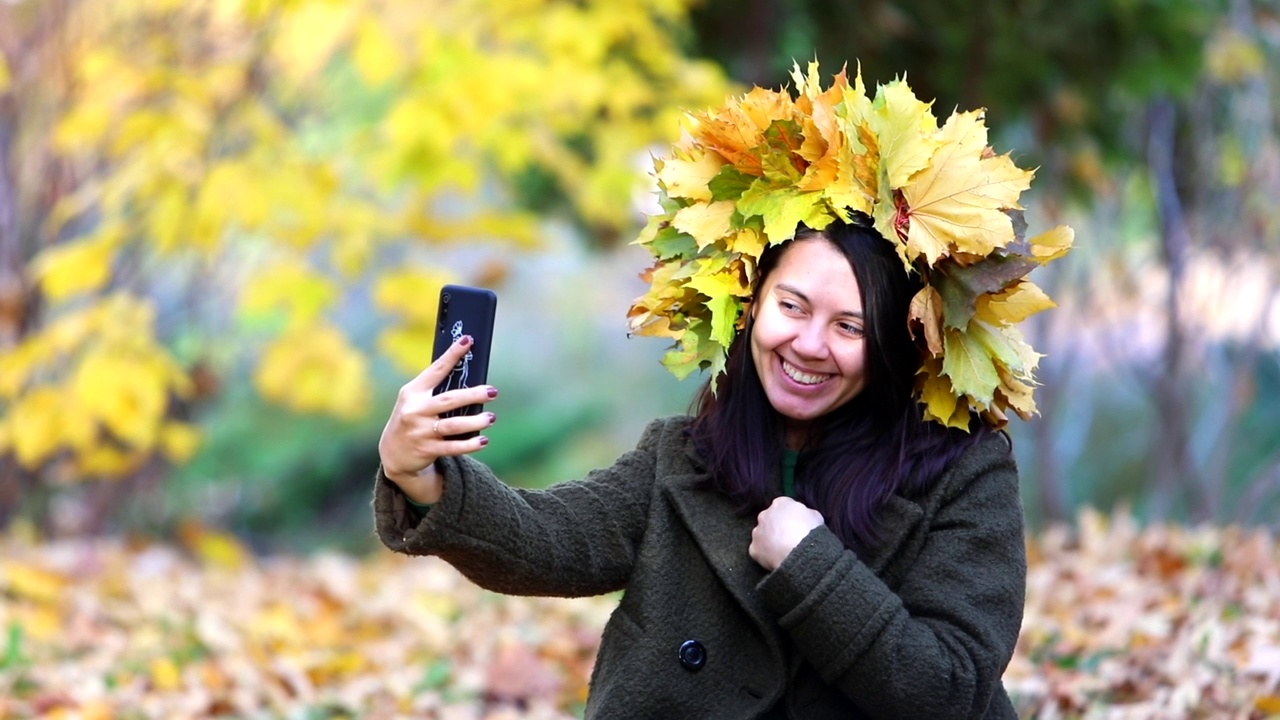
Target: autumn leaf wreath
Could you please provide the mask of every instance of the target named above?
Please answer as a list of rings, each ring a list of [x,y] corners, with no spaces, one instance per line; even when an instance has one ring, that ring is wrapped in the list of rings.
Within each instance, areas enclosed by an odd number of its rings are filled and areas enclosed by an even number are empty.
[[[926,419],[965,429],[972,409],[994,426],[1003,426],[1010,410],[1026,419],[1035,412],[1033,374],[1040,357],[1026,341],[1016,324],[1055,303],[1025,276],[1035,268],[1068,253],[1075,236],[1071,228],[1062,225],[1028,239],[1018,200],[1035,174],[990,149],[983,111],[954,112],[940,128],[930,108],[900,79],[877,87],[874,100],[868,97],[859,69],[851,87],[843,69],[824,91],[816,61],[803,73],[798,65],[791,71],[798,95],[757,87],[717,109],[688,114],[684,135],[666,159],[654,158],[661,213],[652,216],[636,243],[648,249],[656,261],[642,275],[651,287],[627,312],[631,333],[674,340],[662,363],[681,380],[699,368],[718,376],[736,332],[743,330],[757,261],[766,247],[792,238],[799,223],[819,231],[836,219],[850,223],[860,212],[897,250],[907,273],[920,273],[925,284],[911,304],[909,320],[928,346],[915,388]]]

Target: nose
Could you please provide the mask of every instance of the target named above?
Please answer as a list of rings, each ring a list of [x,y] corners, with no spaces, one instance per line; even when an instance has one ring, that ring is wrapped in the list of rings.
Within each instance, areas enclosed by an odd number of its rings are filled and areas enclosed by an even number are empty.
[[[800,357],[817,360],[825,359],[829,351],[828,345],[826,341],[825,329],[820,323],[808,322],[801,325],[791,343],[793,351]]]

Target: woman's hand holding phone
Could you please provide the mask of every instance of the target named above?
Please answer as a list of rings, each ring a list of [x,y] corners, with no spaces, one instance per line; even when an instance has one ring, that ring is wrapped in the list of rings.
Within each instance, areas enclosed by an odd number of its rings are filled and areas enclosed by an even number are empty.
[[[482,449],[489,441],[482,433],[466,439],[450,439],[456,436],[479,433],[494,423],[496,417],[490,412],[444,417],[448,413],[473,405],[482,405],[497,397],[497,389],[489,385],[461,388],[432,394],[469,351],[472,341],[471,336],[463,336],[451,344],[439,358],[401,388],[389,419],[382,433],[378,447],[384,474],[415,502],[429,504],[437,502],[443,491],[442,481],[433,464],[440,457],[468,454]]]

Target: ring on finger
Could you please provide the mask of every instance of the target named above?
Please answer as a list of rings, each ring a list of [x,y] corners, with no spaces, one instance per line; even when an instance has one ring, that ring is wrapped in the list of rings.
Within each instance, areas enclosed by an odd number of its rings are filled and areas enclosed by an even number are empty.
[[[439,437],[443,437],[439,430],[439,425],[440,421],[439,419],[434,422],[433,427],[433,433]]]

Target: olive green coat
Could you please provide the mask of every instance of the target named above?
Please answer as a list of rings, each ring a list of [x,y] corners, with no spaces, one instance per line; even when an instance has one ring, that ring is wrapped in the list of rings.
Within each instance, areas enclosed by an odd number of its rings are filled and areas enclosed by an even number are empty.
[[[994,434],[966,453],[921,499],[891,498],[884,511],[886,540],[874,550],[851,551],[825,526],[814,529],[775,571],[768,574],[747,555],[756,518],[739,516],[723,494],[698,488],[706,470],[686,437],[687,417],[651,422],[637,448],[581,481],[560,484],[542,492],[505,487],[484,465],[467,457],[441,459],[445,494],[420,522],[398,489],[379,472],[374,502],[378,535],[394,551],[441,556],[478,585],[504,594],[583,596],[626,590],[605,628],[590,688],[587,718],[756,718],[767,712],[781,697],[791,718],[1011,718],[1016,716],[1000,680],[1018,638],[1024,602],[1025,546],[1015,463],[1005,436]],[[701,666],[679,650],[689,640],[700,642],[705,658]]]

